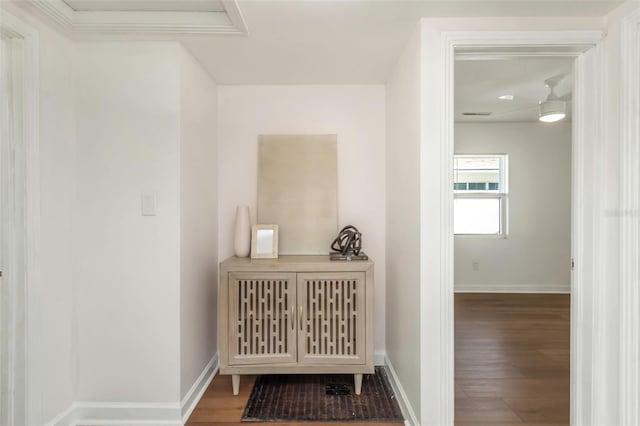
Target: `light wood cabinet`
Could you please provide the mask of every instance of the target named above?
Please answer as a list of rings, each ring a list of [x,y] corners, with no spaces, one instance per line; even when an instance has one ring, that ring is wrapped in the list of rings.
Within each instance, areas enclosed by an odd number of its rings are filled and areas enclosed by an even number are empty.
[[[362,374],[373,373],[373,261],[331,262],[327,256],[282,256],[278,259],[261,260],[232,257],[221,263],[218,305],[219,320],[218,327],[220,358],[220,374],[233,374],[233,393],[238,395],[240,374],[307,374],[330,373],[354,374],[356,393],[360,393]]]

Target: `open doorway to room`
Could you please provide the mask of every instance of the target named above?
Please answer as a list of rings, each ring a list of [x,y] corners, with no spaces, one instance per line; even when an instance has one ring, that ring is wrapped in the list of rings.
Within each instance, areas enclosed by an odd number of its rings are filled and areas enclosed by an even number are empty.
[[[453,170],[454,211],[455,361],[455,424],[569,424],[570,404],[571,181],[572,173],[571,97],[573,84],[573,57],[495,57],[471,55],[458,57],[455,64],[455,150]]]

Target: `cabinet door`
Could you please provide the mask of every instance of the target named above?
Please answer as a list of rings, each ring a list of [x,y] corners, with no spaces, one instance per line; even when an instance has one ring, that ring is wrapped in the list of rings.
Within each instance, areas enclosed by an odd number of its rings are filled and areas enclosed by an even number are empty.
[[[344,272],[342,273],[299,273],[297,277],[299,321],[298,330],[298,359],[301,364],[365,364],[365,274],[360,272]]]
[[[296,333],[295,316],[296,294],[296,274],[286,273],[229,273],[229,365],[254,364],[293,363],[297,362],[296,351]]]

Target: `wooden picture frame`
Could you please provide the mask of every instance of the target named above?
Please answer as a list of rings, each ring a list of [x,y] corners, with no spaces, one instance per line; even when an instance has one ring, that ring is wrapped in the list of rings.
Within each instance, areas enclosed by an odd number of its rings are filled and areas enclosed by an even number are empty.
[[[251,259],[269,259],[278,258],[278,239],[279,225],[252,225],[251,252]]]

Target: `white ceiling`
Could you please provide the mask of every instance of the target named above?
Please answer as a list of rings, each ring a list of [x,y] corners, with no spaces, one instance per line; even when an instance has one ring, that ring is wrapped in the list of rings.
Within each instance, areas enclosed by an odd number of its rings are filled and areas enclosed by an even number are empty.
[[[348,0],[336,1],[319,0],[315,1],[250,1],[240,0],[239,4],[249,30],[249,36],[187,37],[180,39],[220,84],[380,84],[385,83],[407,40],[422,16],[602,16],[619,4],[621,0],[600,1],[584,0],[556,1],[545,0],[473,1],[402,1],[386,0],[352,1]]]
[[[573,84],[573,76],[572,69],[573,59],[569,58],[515,58],[500,60],[458,60],[455,64],[455,101],[454,105],[456,121],[465,122],[538,122],[538,101],[546,99],[549,91],[545,86],[544,80],[557,75],[566,74],[565,78],[557,85],[555,92],[559,97],[570,96]],[[491,116],[463,116],[462,112],[491,112]],[[497,99],[502,95],[514,95],[513,101]],[[569,112],[571,102],[567,102]],[[571,120],[569,114],[565,121]]]

